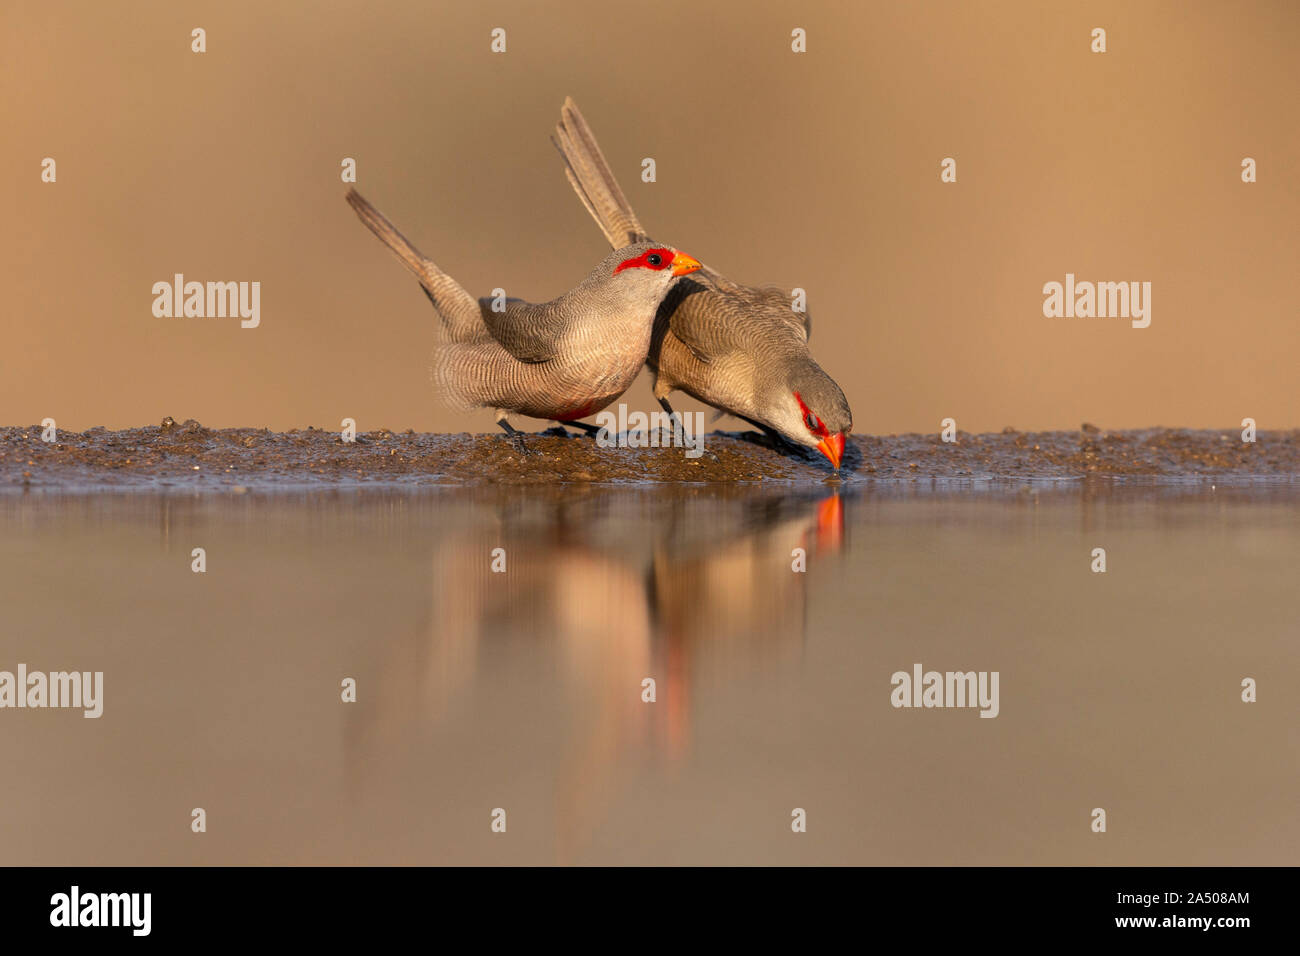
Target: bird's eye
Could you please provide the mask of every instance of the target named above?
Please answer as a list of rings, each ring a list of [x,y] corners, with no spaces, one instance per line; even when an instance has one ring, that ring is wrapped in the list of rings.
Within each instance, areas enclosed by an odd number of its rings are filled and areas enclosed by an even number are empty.
[[[657,253],[652,253],[647,258],[647,262],[654,267],[659,267],[662,263],[662,257]]]
[[[810,431],[816,431],[818,422],[812,412],[808,412],[805,417],[805,423]]]

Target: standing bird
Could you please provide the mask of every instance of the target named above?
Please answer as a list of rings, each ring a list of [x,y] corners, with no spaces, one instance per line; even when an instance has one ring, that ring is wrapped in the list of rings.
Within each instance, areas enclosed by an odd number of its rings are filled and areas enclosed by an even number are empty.
[[[741,286],[705,266],[696,276],[677,285],[665,298],[658,311],[647,360],[654,377],[654,396],[669,415],[674,414],[666,396],[679,389],[719,410],[745,420],[771,435],[775,433],[794,443],[820,450],[838,470],[852,422],[851,410],[838,384],[812,359],[808,347],[810,320],[793,311],[790,298],[782,289]],[[595,138],[572,98],[566,98],[553,141],[564,159],[567,178],[613,247],[650,241],[612,173]]]
[[[346,198],[366,226],[388,246],[416,276],[441,320],[440,343],[435,353],[434,377],[452,403],[463,409],[486,407],[497,410],[497,422],[524,452],[522,437],[507,421],[511,413],[558,421],[594,433],[597,428],[576,421],[603,409],[629,387],[647,356],[655,314],[663,297],[678,279],[701,268],[699,261],[679,251],[648,241],[631,242],[611,253],[578,285],[552,302],[536,304],[513,298],[504,300],[504,311],[493,310],[493,298],[474,299],[463,287],[421,254],[384,216],[353,189]]]

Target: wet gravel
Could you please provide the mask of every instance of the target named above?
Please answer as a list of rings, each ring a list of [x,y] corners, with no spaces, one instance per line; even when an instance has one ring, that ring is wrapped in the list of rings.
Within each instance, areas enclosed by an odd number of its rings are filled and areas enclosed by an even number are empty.
[[[959,434],[955,443],[945,443],[936,435],[854,436],[847,445],[844,466],[838,476],[818,453],[771,443],[755,433],[716,432],[706,435],[704,456],[691,460],[682,448],[602,448],[591,437],[558,429],[526,436],[527,455],[499,434],[426,434],[381,430],[358,434],[354,442],[345,443],[338,432],[310,428],[279,433],[263,429],[210,429],[193,420],[177,422],[167,417],[160,425],[112,431],[98,426],[81,433],[59,432],[52,443],[43,441],[40,425],[0,428],[0,490],[244,490],[359,485],[719,482],[798,482],[953,479],[1082,479],[1090,477],[1300,479],[1300,430],[1260,432],[1255,443],[1241,442],[1240,430],[1147,429],[1110,432],[1088,424],[1076,431]]]

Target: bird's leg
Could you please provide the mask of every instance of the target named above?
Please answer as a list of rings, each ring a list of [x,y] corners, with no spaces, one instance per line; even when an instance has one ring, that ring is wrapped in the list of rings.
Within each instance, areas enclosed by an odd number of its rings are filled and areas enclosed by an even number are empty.
[[[497,424],[505,431],[507,436],[512,442],[521,455],[527,455],[534,454],[525,446],[523,434],[510,425],[504,414],[497,418]]]
[[[792,446],[777,432],[768,426],[747,419],[743,419],[758,430],[754,432],[747,432],[740,434],[743,439],[775,451],[787,451]]]
[[[680,417],[677,412],[673,409],[666,396],[658,397],[658,402],[668,415],[671,423],[671,428],[674,438],[679,435],[684,435],[684,427]]]
[[[680,415],[673,409],[666,396],[657,399],[661,406],[669,416],[671,421],[671,433],[670,442],[664,447],[683,446],[690,446],[685,434],[685,427]],[[712,461],[718,461],[717,455],[701,447],[703,455],[708,457]],[[703,439],[703,433],[693,437],[702,443]],[[721,413],[720,413],[713,418],[715,422]]]
[[[598,426],[573,420],[561,420],[562,425],[578,429],[593,437],[599,434],[602,429]]]
[[[689,447],[690,443],[686,437],[684,424],[680,415],[673,409],[665,394],[664,396],[657,396],[657,400],[669,417],[671,423],[670,440],[664,447]],[[718,461],[716,454],[703,448],[701,443],[702,454],[712,461]],[[693,436],[695,440],[702,442],[703,434]],[[714,417],[713,422],[723,414],[719,412]]]

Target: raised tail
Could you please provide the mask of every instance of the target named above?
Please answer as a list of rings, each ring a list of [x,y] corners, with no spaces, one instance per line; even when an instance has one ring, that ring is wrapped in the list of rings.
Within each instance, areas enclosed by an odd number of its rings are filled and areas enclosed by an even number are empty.
[[[346,198],[363,223],[390,249],[417,278],[442,319],[442,326],[454,342],[478,338],[484,330],[477,301],[455,280],[442,271],[433,261],[424,256],[393,224],[354,189],[349,189]]]
[[[349,189],[346,198],[363,223],[391,250],[395,253],[426,287],[445,276],[434,263],[422,255],[414,246],[393,224],[354,189]]]
[[[613,248],[617,249],[649,238],[623,193],[589,127],[572,98],[566,97],[552,142],[556,145],[564,161],[567,178]]]

